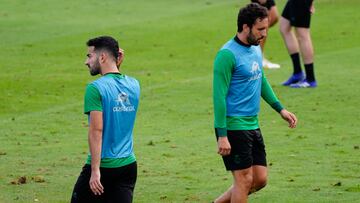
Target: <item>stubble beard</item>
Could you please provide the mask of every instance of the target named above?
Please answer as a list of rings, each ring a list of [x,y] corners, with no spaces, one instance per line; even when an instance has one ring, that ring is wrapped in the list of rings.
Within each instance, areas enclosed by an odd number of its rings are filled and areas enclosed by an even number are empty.
[[[263,37],[257,39],[253,34],[251,30],[250,31],[250,32],[248,36],[247,35],[247,40],[250,45],[254,45],[256,46],[260,44],[261,39],[263,39]]]
[[[91,75],[93,76],[97,75],[101,73],[100,64],[98,60],[96,60],[95,64],[92,66],[88,65],[89,69]]]

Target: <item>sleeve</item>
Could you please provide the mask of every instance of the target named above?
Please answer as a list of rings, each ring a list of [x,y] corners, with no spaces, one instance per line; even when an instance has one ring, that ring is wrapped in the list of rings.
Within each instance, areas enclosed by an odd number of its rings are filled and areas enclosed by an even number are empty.
[[[214,116],[214,126],[218,136],[227,136],[226,115],[226,98],[230,84],[232,73],[235,63],[235,58],[233,54],[228,50],[222,50],[218,52],[218,53],[215,59],[214,65],[213,82],[213,94]]]
[[[102,109],[101,96],[99,91],[94,84],[90,84],[88,85],[87,85],[84,98],[84,114],[88,114],[92,111],[102,111]]]
[[[275,110],[280,113],[281,110],[284,109],[280,102],[276,96],[271,86],[267,80],[265,75],[263,70],[262,73],[262,79],[261,94],[262,98]]]

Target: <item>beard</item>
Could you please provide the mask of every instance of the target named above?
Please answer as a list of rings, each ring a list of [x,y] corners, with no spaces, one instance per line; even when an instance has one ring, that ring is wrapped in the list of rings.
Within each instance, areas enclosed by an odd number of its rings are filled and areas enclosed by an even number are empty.
[[[97,75],[101,73],[100,64],[98,60],[96,60],[95,64],[92,65],[88,64],[89,70],[91,75],[93,76]]]
[[[251,30],[250,31],[250,32],[248,36],[247,35],[247,40],[250,45],[255,45],[255,46],[259,45],[261,41],[264,37],[256,38],[253,34]]]

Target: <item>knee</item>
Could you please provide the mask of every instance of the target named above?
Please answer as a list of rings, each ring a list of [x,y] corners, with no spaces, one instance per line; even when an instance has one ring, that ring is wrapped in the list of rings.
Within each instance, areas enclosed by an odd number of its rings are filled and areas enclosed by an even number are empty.
[[[278,21],[278,16],[271,16],[269,23],[269,27],[271,27],[275,25]]]
[[[280,24],[279,29],[280,33],[285,36],[285,35],[289,35],[287,34],[291,33],[291,27],[289,22],[285,19],[281,17],[280,19],[280,23],[278,24]]]
[[[284,26],[280,23],[279,29],[280,33],[284,36],[288,35],[290,32],[290,30],[285,26]]]
[[[254,179],[252,174],[247,174],[243,176],[241,180],[242,181],[237,182],[237,184],[241,185],[246,188],[249,189],[251,189],[252,188]]]
[[[253,185],[254,183],[254,188],[257,190],[259,190],[263,188],[267,185],[267,177],[265,176],[266,177],[262,177],[260,178],[255,181],[254,181]]]
[[[253,182],[253,185],[249,192],[249,194],[254,193],[260,190],[265,187],[267,183],[267,179],[265,178],[260,178],[262,179],[257,179],[257,180]]]
[[[305,42],[306,40],[307,42],[307,40],[306,36],[299,34],[297,34],[296,37],[299,44],[301,44]]]
[[[273,26],[274,25],[278,22],[279,17],[278,12],[276,6],[272,6],[268,11],[270,12],[268,12],[269,16],[269,27]]]
[[[310,37],[310,33],[308,29],[301,29],[301,31],[298,27],[296,30],[296,37],[300,44],[301,42],[304,43],[309,42],[311,40]]]

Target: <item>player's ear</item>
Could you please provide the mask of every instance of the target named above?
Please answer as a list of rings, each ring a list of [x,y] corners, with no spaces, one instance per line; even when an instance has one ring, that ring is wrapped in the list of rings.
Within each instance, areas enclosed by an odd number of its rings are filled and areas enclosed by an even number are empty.
[[[247,24],[243,24],[243,31],[248,34],[250,32],[250,28]]]
[[[101,52],[99,57],[99,61],[100,63],[104,63],[106,61],[107,55],[105,52]]]

